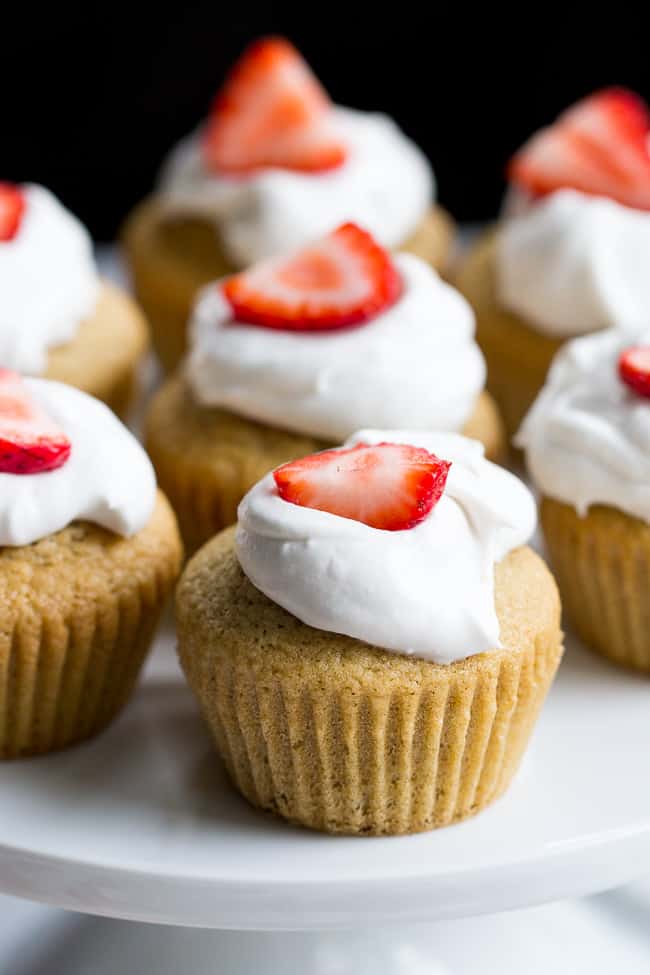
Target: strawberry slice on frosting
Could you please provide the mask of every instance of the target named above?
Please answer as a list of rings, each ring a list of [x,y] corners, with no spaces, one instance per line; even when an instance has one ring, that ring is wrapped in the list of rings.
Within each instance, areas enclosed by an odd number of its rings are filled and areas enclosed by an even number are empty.
[[[250,45],[233,68],[216,98],[205,129],[203,145],[204,159],[208,168],[227,175],[246,175],[264,168],[273,167],[306,172],[326,171],[340,166],[346,159],[346,148],[337,133],[332,105],[326,93],[296,49],[284,38],[272,37],[259,40]]]
[[[400,275],[389,253],[376,242],[369,233],[352,223],[343,225],[318,241],[289,256],[268,259],[226,280],[222,286],[223,293],[230,304],[235,318],[238,322],[294,331],[313,331],[341,328],[365,323],[393,304],[401,294],[402,284]]]
[[[650,111],[644,101],[634,93],[621,88],[610,88],[596,93],[580,101],[559,116],[554,124],[539,131],[516,153],[509,165],[508,176],[511,181],[534,197],[542,196],[561,189],[573,189],[588,194],[608,197],[624,205],[641,210],[650,210]]]
[[[5,369],[0,369],[0,473],[22,475],[44,473],[61,467],[70,456],[71,444],[65,433],[32,398],[24,381],[18,374]]]

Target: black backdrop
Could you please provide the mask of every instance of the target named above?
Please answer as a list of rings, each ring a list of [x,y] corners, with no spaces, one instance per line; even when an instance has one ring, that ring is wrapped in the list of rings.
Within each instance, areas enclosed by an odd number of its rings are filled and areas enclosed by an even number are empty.
[[[650,97],[648,42],[642,25],[631,20],[631,7],[611,8],[607,18],[598,22],[596,6],[574,27],[549,7],[524,6],[499,21],[469,4],[432,14],[430,5],[393,1],[391,9],[353,4],[311,4],[303,14],[288,16],[287,5],[244,3],[197,3],[150,7],[134,3],[87,6],[83,14],[56,3],[46,12],[34,6],[5,8],[0,19],[0,178],[41,181],[55,190],[101,240],[112,237],[130,206],[150,188],[163,153],[201,118],[228,65],[250,38],[269,32],[286,33],[303,52],[337,102],[367,109],[383,109],[394,117],[431,157],[438,177],[440,198],[461,220],[484,219],[495,213],[503,187],[503,163],[531,130],[549,120],[569,102],[601,85],[623,83]]]

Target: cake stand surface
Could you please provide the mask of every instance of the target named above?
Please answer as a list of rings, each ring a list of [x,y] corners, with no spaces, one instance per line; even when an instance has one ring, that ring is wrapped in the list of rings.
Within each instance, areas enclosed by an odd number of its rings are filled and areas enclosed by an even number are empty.
[[[235,930],[319,930],[391,922],[435,921],[496,912],[615,887],[645,873],[650,865],[650,777],[646,775],[650,717],[647,681],[611,668],[574,644],[570,646],[544,712],[526,762],[509,794],[477,818],[447,829],[411,837],[383,839],[331,837],[296,828],[254,810],[230,788],[175,664],[171,629],[164,632],[142,688],[114,726],[96,740],[55,756],[3,764],[0,784],[0,891],[62,907],[119,918]]]

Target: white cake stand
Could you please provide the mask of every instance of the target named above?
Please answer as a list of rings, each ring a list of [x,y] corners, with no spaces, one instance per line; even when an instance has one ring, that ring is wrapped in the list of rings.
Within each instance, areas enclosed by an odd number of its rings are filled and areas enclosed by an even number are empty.
[[[608,889],[632,880],[650,870],[650,778],[646,772],[650,717],[648,685],[645,679],[618,671],[571,644],[543,715],[525,765],[508,795],[474,820],[436,832],[406,838],[334,838],[295,828],[253,809],[231,789],[177,669],[171,629],[162,636],[142,687],[121,718],[101,738],[59,755],[1,765],[0,776],[0,891],[36,901],[109,917],[226,931],[277,932],[273,935],[212,934],[210,953],[229,958],[225,973],[260,972],[287,971],[287,951],[300,960],[288,968],[301,974],[365,972],[363,958],[374,972],[436,972],[431,947],[450,937],[448,924],[405,929],[415,922],[439,922],[497,912]],[[454,938],[478,937],[476,923],[467,921],[454,926]],[[163,957],[151,971],[169,973]],[[352,969],[337,960],[358,957]],[[286,931],[312,932],[297,938]]]

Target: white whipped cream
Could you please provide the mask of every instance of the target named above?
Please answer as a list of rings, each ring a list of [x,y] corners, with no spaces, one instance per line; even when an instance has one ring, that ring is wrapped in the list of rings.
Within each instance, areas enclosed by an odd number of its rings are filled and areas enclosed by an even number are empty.
[[[603,197],[590,196],[573,190],[561,190],[527,206],[520,195],[509,198],[508,211],[515,214],[504,221],[498,233],[496,259],[498,296],[503,305],[521,316],[540,333],[559,338],[577,336],[611,326],[640,327],[650,321],[650,275],[647,270],[650,250],[650,213],[635,210]]]
[[[172,151],[162,173],[160,191],[162,203],[170,215],[199,215],[213,220],[228,255],[236,266],[246,266],[268,256],[296,249],[328,232],[344,221],[355,221],[387,247],[395,247],[405,242],[425,215],[433,199],[435,187],[432,171],[426,157],[387,116],[335,107],[335,123],[349,154],[339,168],[314,174],[281,169],[269,169],[244,177],[225,176],[206,170],[202,157],[199,132],[182,142]]]
[[[0,243],[0,362],[2,366],[22,373],[41,374],[46,370],[48,350],[72,340],[82,321],[93,313],[99,293],[99,280],[92,253],[92,240],[82,225],[46,188],[29,184],[22,187],[26,204],[19,230],[12,240]]]
[[[592,504],[610,505],[650,523],[650,401],[633,392],[618,376],[618,360],[622,350],[635,344],[650,344],[650,328],[627,335],[613,329],[569,342],[556,356],[543,389],[523,423],[514,441],[526,451],[526,462],[532,478],[543,494],[572,506],[583,516]]]
[[[474,340],[474,316],[468,303],[424,262],[411,254],[396,255],[395,262],[403,282],[403,293],[394,305],[359,327],[319,332],[293,332],[233,323],[231,308],[218,287],[210,284],[199,297],[190,325],[191,349],[185,366],[189,384],[198,403],[228,408],[239,414],[278,427],[339,442],[361,426],[378,426],[459,431],[471,415],[485,380],[485,362]]]
[[[318,629],[344,634],[376,646],[444,664],[499,647],[499,625],[494,602],[494,567],[509,551],[527,542],[534,530],[537,516],[534,501],[528,489],[510,473],[484,459],[482,445],[455,434],[362,430],[345,444],[390,442],[414,444],[452,462],[445,491],[427,518],[414,528],[396,532],[374,529],[360,522],[286,502],[277,493],[272,473],[259,482],[240,503],[236,543],[241,568],[256,588],[305,623]]]
[[[71,442],[70,457],[63,466],[53,471],[35,474],[19,474],[0,473],[0,546],[21,546],[29,544],[60,530],[76,520],[92,521],[120,535],[130,536],[142,529],[149,520],[155,503],[156,483],[153,467],[142,447],[107,406],[87,394],[61,383],[40,379],[26,379],[25,383],[32,397],[61,428]]]

